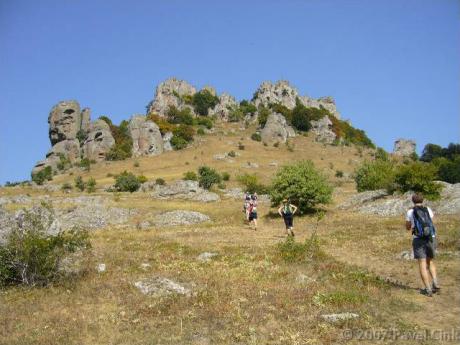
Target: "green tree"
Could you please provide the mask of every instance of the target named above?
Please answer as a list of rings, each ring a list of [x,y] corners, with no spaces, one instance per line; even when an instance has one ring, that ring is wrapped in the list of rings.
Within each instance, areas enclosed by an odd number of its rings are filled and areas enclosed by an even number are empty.
[[[370,190],[384,189],[391,190],[394,183],[395,173],[395,167],[393,163],[389,161],[385,160],[377,160],[373,161],[366,161],[361,164],[355,171],[355,176],[354,178],[358,192]]]
[[[319,204],[326,204],[331,201],[333,188],[327,181],[327,179],[316,169],[311,161],[302,160],[291,165],[287,165],[280,168],[273,179],[271,184],[270,193],[273,206],[277,206],[285,198],[290,199],[291,203],[298,205],[300,213],[304,213],[312,209]]]
[[[124,192],[132,192],[130,193],[137,191],[140,187],[141,184],[138,178],[134,174],[130,172],[125,171],[115,177],[115,184],[114,186],[117,191]]]
[[[409,164],[405,164],[398,167],[396,173],[395,177],[396,189],[402,192],[413,191],[422,193],[428,200],[435,200],[440,198],[440,193],[442,189],[442,185],[433,182],[437,175],[437,170],[435,166],[428,163],[417,161]]]
[[[74,184],[76,188],[80,191],[84,191],[86,187],[86,185],[81,176],[77,176],[74,181]]]
[[[209,189],[213,186],[211,185],[217,184],[221,182],[221,177],[217,172],[215,169],[206,166],[202,166],[198,168],[199,181],[199,185],[205,189]]]
[[[194,94],[192,100],[194,108],[197,114],[204,116],[208,116],[208,110],[214,108],[219,102],[219,98],[211,93],[208,89],[204,89]]]

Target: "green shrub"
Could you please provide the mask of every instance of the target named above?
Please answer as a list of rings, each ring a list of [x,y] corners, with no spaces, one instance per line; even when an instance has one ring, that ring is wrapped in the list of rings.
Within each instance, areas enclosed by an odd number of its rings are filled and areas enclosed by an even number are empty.
[[[139,161],[135,161],[133,165],[135,168],[140,167],[140,165]]]
[[[388,161],[389,160],[389,156],[388,154],[383,148],[379,147],[375,150],[374,157],[376,160]]]
[[[237,156],[236,155],[235,151],[231,150],[233,151],[228,152],[227,156],[228,154],[228,156],[233,158]]]
[[[460,155],[450,162],[447,158],[442,158],[442,162],[438,162],[438,179],[452,184],[456,183],[460,183]]]
[[[86,171],[90,171],[91,162],[88,158],[84,158],[82,159],[81,159],[78,165]]]
[[[442,189],[442,185],[433,182],[437,175],[437,170],[434,165],[422,162],[413,162],[406,165],[402,165],[397,168],[395,177],[396,189],[402,192],[412,191],[421,193],[429,200],[436,200],[440,198],[440,193]]]
[[[344,175],[343,171],[339,170],[337,170],[335,174],[335,177],[340,178],[342,178]]]
[[[211,188],[213,184],[217,184],[221,182],[221,176],[212,168],[206,166],[202,166],[198,168],[199,181],[199,185],[204,188],[206,189],[210,189]]]
[[[355,175],[354,179],[357,187],[358,192],[370,190],[384,189],[391,190],[394,182],[395,174],[395,167],[393,163],[389,161],[381,160],[376,160],[374,161],[366,161],[361,164],[355,171]]]
[[[204,117],[198,116],[196,120],[197,125],[203,126],[207,128],[207,129],[211,129],[213,126],[214,125],[212,119],[208,117]]]
[[[208,114],[208,110],[214,108],[219,102],[219,98],[211,93],[208,89],[203,89],[193,95],[192,102],[196,113],[203,116],[207,116]]]
[[[288,123],[292,123],[292,111],[284,105],[277,103],[274,104],[270,104],[270,109],[271,107],[272,112],[278,113],[283,115]]]
[[[6,244],[0,245],[0,285],[3,286],[15,284],[22,284],[31,286],[40,285],[45,285],[58,279],[60,275],[59,270],[60,264],[65,257],[78,250],[87,250],[91,248],[89,240],[88,232],[75,229],[67,231],[61,231],[55,235],[50,235],[45,232],[51,225],[54,220],[54,216],[49,217],[45,222],[39,213],[24,210],[23,218],[20,225],[16,224],[7,238]]]
[[[312,162],[303,160],[295,163],[291,165],[287,165],[280,168],[273,179],[270,190],[270,194],[273,206],[279,205],[282,200],[286,198],[299,207],[299,212],[304,213],[310,210],[319,204],[326,204],[331,201],[333,189],[322,174],[316,170]]]
[[[67,182],[63,184],[62,183],[61,190],[65,191],[69,191],[72,190],[73,187],[72,186],[70,183]]]
[[[244,117],[245,114],[243,112],[239,107],[233,107],[230,111],[228,117],[228,121],[231,122],[237,122],[241,121]]]
[[[71,163],[69,159],[65,154],[61,153],[58,153],[60,161],[57,164],[57,169],[61,171],[65,170],[71,167],[72,164]]]
[[[185,148],[188,146],[188,142],[184,139],[182,137],[174,136],[173,136],[170,141],[170,142],[172,146],[175,150],[180,150]]]
[[[256,132],[257,133],[253,133],[251,136],[251,138],[252,140],[260,142],[262,139],[260,134]]]
[[[220,182],[217,186],[218,188],[222,190],[226,188],[226,184],[222,182]]]
[[[227,172],[223,172],[221,175],[223,181],[229,181],[230,179],[230,174]]]
[[[347,121],[343,121],[336,118],[336,117],[329,113],[330,114],[329,118],[332,123],[332,131],[336,134],[337,138],[342,139],[346,142],[352,143],[356,145],[367,146],[365,147],[376,148],[372,141],[368,138],[366,134],[363,130],[357,129],[352,126]]]
[[[245,150],[245,145],[240,142],[238,144],[238,149],[241,150]]]
[[[259,125],[263,128],[265,125],[268,118],[268,117],[271,113],[270,109],[267,108],[263,106],[259,106],[258,111],[258,121]]]
[[[203,128],[198,128],[197,130],[197,134],[201,136],[206,134],[205,133],[205,132]]]
[[[321,250],[318,237],[314,236],[306,239],[304,243],[300,243],[295,241],[294,237],[288,236],[284,242],[280,242],[277,246],[278,254],[284,261],[289,263],[306,261],[310,259],[317,259],[321,258],[325,256],[324,252]]]
[[[309,131],[311,128],[309,113],[306,107],[299,103],[293,108],[292,113],[292,123],[293,127],[300,131]]]
[[[109,126],[112,135],[115,141],[115,145],[107,152],[106,156],[106,160],[114,161],[117,160],[123,160],[132,156],[132,139],[130,135],[128,130],[129,122],[125,120],[121,121],[119,126],[114,125],[110,119],[106,116],[102,116],[98,119],[104,120]]]
[[[146,116],[147,120],[151,121],[158,125],[160,131],[162,135],[164,135],[168,132],[173,132],[175,125],[168,122],[164,117],[160,117],[160,116],[156,114],[151,113]]]
[[[142,184],[148,181],[147,177],[143,175],[138,175],[137,177],[139,182]]]
[[[241,112],[245,115],[252,115],[256,113],[257,112],[257,108],[254,104],[249,102],[246,100],[242,100],[239,105],[239,108]]]
[[[130,193],[137,191],[140,187],[141,184],[138,178],[134,174],[130,172],[125,171],[115,177],[115,184],[114,186],[117,191],[124,192],[132,192]]]
[[[95,192],[96,188],[96,181],[95,179],[91,177],[91,179],[90,177],[86,183],[86,190],[88,193],[92,193]]]
[[[193,114],[192,116],[190,108],[185,108],[181,110],[178,109],[174,106],[170,106],[167,112],[167,117],[169,122],[175,124],[180,124],[193,125],[194,121]]]
[[[250,193],[254,193],[256,192],[260,194],[262,194],[267,193],[268,189],[266,186],[260,183],[258,178],[256,174],[252,174],[244,173],[244,174],[237,176],[236,180],[243,186],[244,190]]]
[[[175,150],[179,150],[184,148],[187,147],[188,143],[192,141],[193,141],[194,130],[192,126],[182,124],[173,129],[173,136],[171,140],[171,144]]]
[[[198,180],[198,176],[195,172],[191,171],[186,171],[188,172],[184,173],[183,180],[199,181]]]
[[[155,181],[155,182],[157,185],[161,185],[162,186],[166,184],[165,180],[162,178],[157,178]]]
[[[74,181],[74,184],[77,189],[82,192],[83,191],[85,190],[86,186],[86,185],[81,176],[77,176]]]
[[[52,180],[53,176],[52,168],[49,166],[48,166],[36,173],[31,176],[33,182],[34,182],[38,185],[42,185],[45,181],[49,181]]]

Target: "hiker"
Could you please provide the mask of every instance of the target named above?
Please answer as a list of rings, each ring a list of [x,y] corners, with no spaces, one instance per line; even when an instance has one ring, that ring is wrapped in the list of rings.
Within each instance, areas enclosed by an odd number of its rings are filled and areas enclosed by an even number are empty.
[[[282,203],[283,204],[279,207],[278,212],[282,218],[283,217],[286,228],[286,234],[288,235],[295,236],[295,235],[293,231],[293,216],[297,210],[297,207],[289,202],[288,199],[283,199]]]
[[[253,200],[251,200],[249,204],[248,212],[249,214],[248,220],[250,225],[251,222],[255,223],[254,224],[254,231],[258,230],[257,229],[257,203]]]
[[[250,222],[249,221],[249,204],[251,200],[251,194],[250,196],[249,192],[245,192],[244,198],[243,211],[244,213],[245,211],[246,221]]]
[[[420,275],[425,288],[420,291],[423,295],[432,297],[433,293],[437,293],[440,289],[437,279],[436,268],[433,260],[436,253],[436,230],[432,221],[434,215],[432,210],[428,207],[423,206],[424,197],[420,194],[417,193],[412,196],[412,202],[414,203],[414,207],[408,210],[406,216],[406,229],[412,232],[413,239],[412,242],[414,258],[418,260],[418,263]]]
[[[251,201],[252,199],[257,207],[257,205],[258,197],[257,192],[254,192],[251,196]]]

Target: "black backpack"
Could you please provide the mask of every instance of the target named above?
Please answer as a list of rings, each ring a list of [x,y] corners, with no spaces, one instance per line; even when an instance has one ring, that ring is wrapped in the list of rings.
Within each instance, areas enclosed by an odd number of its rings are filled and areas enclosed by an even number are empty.
[[[436,230],[433,223],[427,208],[422,206],[417,206],[413,208],[414,228],[414,233],[417,237],[422,238],[431,238],[435,234]]]

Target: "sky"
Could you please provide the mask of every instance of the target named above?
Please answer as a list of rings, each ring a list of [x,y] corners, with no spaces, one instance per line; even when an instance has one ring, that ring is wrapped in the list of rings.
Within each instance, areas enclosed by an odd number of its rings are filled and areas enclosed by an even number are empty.
[[[116,124],[136,113],[145,113],[145,107],[154,96],[155,88],[161,81],[173,76],[187,81],[199,88],[210,84],[220,92],[229,92],[239,100],[250,99],[262,81],[286,79],[304,95],[314,97],[333,96],[343,119],[350,119],[353,125],[364,130],[377,145],[392,151],[394,141],[400,137],[416,140],[419,153],[428,142],[446,146],[451,142],[460,142],[460,0],[283,0],[165,0],[161,1],[123,0],[0,0],[0,183],[30,179],[30,172],[37,161],[43,159],[50,148],[47,118],[51,107],[62,100],[77,99],[82,107],[91,107],[93,119],[107,114]]]

